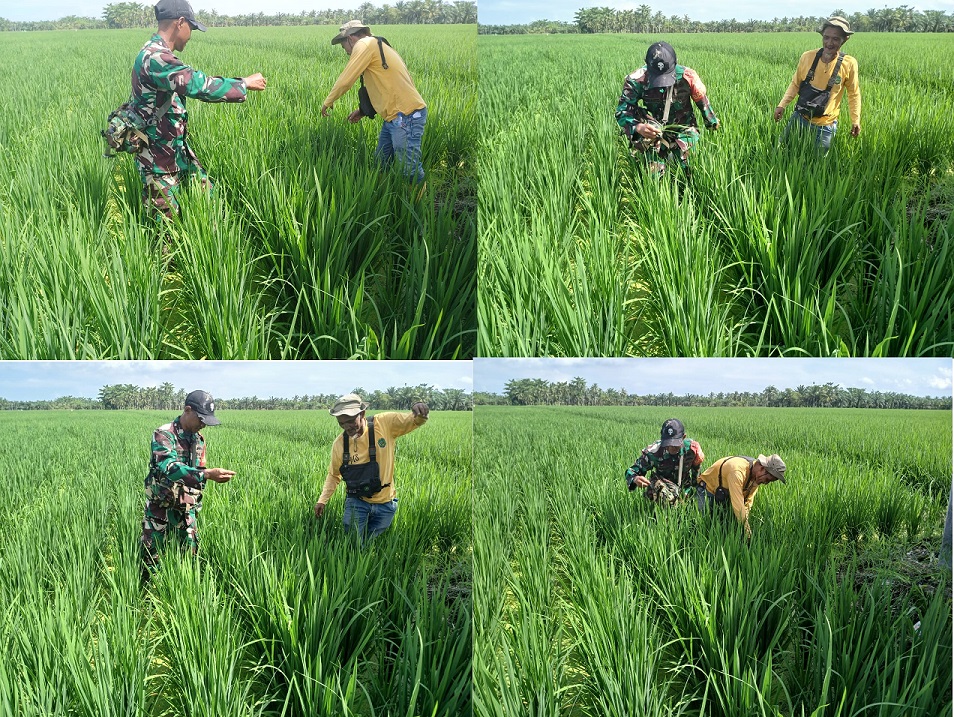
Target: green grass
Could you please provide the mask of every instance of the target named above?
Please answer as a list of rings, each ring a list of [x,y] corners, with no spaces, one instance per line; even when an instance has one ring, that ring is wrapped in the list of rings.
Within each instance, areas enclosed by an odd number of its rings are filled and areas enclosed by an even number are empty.
[[[325,412],[226,411],[221,428],[207,429],[208,465],[232,467],[239,474],[228,484],[208,487],[199,518],[200,559],[167,551],[160,570],[144,592],[139,585],[139,539],[143,502],[142,488],[152,431],[175,416],[159,412],[43,412],[0,413],[4,432],[19,449],[5,457],[8,497],[0,508],[0,704],[3,717],[69,715],[359,715],[469,715],[471,708],[471,414],[434,413],[426,426],[400,439],[395,478],[401,507],[391,529],[362,551],[341,529],[342,490],[338,490],[321,522],[313,516],[337,427]]]
[[[11,359],[72,358],[469,358],[476,347],[476,175],[473,153],[476,142],[476,28],[472,26],[414,27],[376,27],[399,50],[430,111],[422,149],[428,187],[419,197],[396,172],[380,173],[372,157],[381,121],[348,124],[344,118],[357,101],[355,89],[337,103],[331,118],[320,117],[320,105],[346,63],[346,54],[330,44],[333,28],[215,28],[194,38],[180,58],[208,73],[232,76],[262,71],[269,79],[268,91],[251,94],[244,105],[210,105],[188,101],[190,142],[216,185],[211,198],[193,191],[182,199],[183,219],[171,232],[172,257],[165,257],[140,204],[141,185],[131,156],[102,157],[105,144],[99,136],[107,114],[129,96],[131,64],[149,31],[25,32],[0,35],[0,61],[10,72],[8,93],[0,110],[0,305],[0,357]],[[82,92],[75,91],[77,71],[83,73]]]
[[[751,517],[753,539],[745,540],[734,521],[723,524],[697,512],[693,504],[655,513],[640,492],[628,493],[622,473],[655,437],[671,408],[476,407],[475,414],[474,702],[478,715],[702,715],[709,717],[935,716],[952,710],[951,572],[938,566],[937,553],[951,482],[951,412],[836,409],[680,409],[678,416],[706,452],[705,467],[726,455],[779,452],[786,461],[788,484],[774,483],[759,490]]]
[[[678,169],[659,182],[631,159],[613,116],[625,76],[640,66],[646,46],[661,38],[640,35],[480,37],[481,154],[479,223],[479,355],[487,356],[951,355],[954,341],[950,308],[954,299],[954,220],[949,199],[954,185],[954,142],[944,123],[936,121],[936,107],[954,102],[947,59],[926,72],[922,82],[907,82],[906,50],[937,56],[947,39],[936,34],[902,38],[883,34],[857,34],[845,49],[859,60],[862,108],[862,136],[852,141],[846,104],[832,151],[824,160],[796,146],[781,150],[777,145],[783,126],[770,117],[791,79],[801,52],[819,45],[815,33],[670,35],[680,62],[698,70],[722,126],[718,132],[705,132],[691,159],[694,174],[688,186]]]

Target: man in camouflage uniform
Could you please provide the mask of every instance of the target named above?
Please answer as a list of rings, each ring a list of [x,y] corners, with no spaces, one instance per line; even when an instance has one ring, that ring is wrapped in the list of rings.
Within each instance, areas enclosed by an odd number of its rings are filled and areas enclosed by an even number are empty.
[[[192,29],[206,31],[206,27],[197,21],[187,0],[160,0],[155,7],[158,30],[142,48],[135,61],[132,73],[132,106],[146,124],[147,147],[136,155],[137,165],[143,184],[143,202],[154,211],[170,219],[179,212],[177,196],[181,183],[189,177],[195,177],[205,189],[211,186],[206,173],[188,143],[185,98],[189,97],[208,102],[244,102],[248,90],[264,91],[266,80],[259,72],[245,78],[211,77],[182,63],[173,52],[183,50],[191,37]]]
[[[235,475],[234,471],[221,468],[205,468],[205,441],[199,430],[204,427],[221,424],[214,414],[214,400],[206,391],[196,390],[187,395],[182,414],[172,422],[159,427],[154,434],[151,447],[152,453],[148,475],[145,480],[146,501],[141,539],[144,583],[156,568],[159,552],[170,537],[182,549],[196,554],[198,550],[197,514],[201,508],[202,494],[207,481],[226,483]]]
[[[645,488],[644,496],[655,503],[668,506],[675,505],[684,496],[686,491],[695,487],[704,458],[703,452],[698,442],[686,437],[683,424],[678,419],[667,419],[662,426],[660,440],[644,448],[639,458],[626,472],[625,476],[630,492],[639,487]],[[651,472],[652,478],[646,477]]]
[[[667,158],[675,155],[688,177],[689,171],[688,155],[700,137],[692,102],[701,110],[706,129],[717,130],[720,124],[707,98],[705,85],[693,69],[677,64],[675,52],[667,42],[658,42],[649,47],[644,66],[627,76],[616,111],[616,119],[629,142],[632,153],[645,155],[650,171],[657,175],[665,174]]]

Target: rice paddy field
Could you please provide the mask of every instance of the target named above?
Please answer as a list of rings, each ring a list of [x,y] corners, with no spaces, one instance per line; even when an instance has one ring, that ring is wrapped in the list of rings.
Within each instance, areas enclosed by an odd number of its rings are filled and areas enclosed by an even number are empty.
[[[801,53],[821,45],[815,33],[479,37],[480,60],[479,356],[951,355],[954,345],[951,310],[954,300],[954,126],[944,109],[954,105],[950,35],[855,34],[843,49],[858,59],[862,94],[861,136],[852,141],[846,104],[831,153],[825,158],[800,145],[777,146],[784,122],[776,124],[771,115],[789,84]],[[659,182],[632,160],[613,116],[625,76],[642,65],[648,45],[662,38],[673,44],[679,62],[699,72],[723,128],[705,133],[691,160],[693,175],[688,183],[677,169]],[[914,56],[933,58],[930,63],[910,63]]]
[[[187,715],[250,715],[457,716],[471,713],[471,413],[432,413],[427,425],[399,440],[395,476],[400,508],[392,528],[363,549],[341,529],[343,491],[338,489],[321,522],[312,513],[325,476],[336,425],[325,412],[221,411],[223,425],[206,430],[208,464],[238,471],[231,483],[209,485],[198,520],[201,545],[198,560],[170,549],[147,589],[140,589],[138,544],[151,433],[176,414],[139,411],[103,412],[0,412],[2,432],[17,450],[4,453],[6,496],[0,509],[0,714],[4,717]]]
[[[337,28],[315,27],[217,28],[195,34],[180,59],[212,75],[246,76],[260,70],[269,80],[266,92],[252,93],[243,105],[210,105],[189,99],[189,141],[214,182],[212,197],[197,191],[183,198],[182,221],[173,228],[168,254],[140,206],[141,183],[131,155],[103,158],[106,116],[129,97],[131,65],[151,30],[0,33],[0,63],[6,70],[6,90],[0,113],[0,357],[8,359],[83,358],[123,359],[180,358],[470,358],[476,347],[476,171],[472,163],[476,137],[476,26],[383,26],[372,28],[398,49],[430,111],[423,144],[426,190],[413,189],[395,172],[379,173],[372,158],[381,119],[350,125],[345,116],[357,106],[357,88],[338,101],[330,118],[320,117],[320,105],[348,60],[343,50],[329,43]]]
[[[938,567],[938,548],[951,485],[951,412],[826,409],[689,409],[478,406],[475,410],[474,698],[476,714],[486,717],[522,715],[574,717],[612,715],[736,717],[936,717],[952,713],[952,611],[950,570]],[[675,413],[706,452],[705,468],[725,456],[779,452],[788,465],[787,484],[773,483],[759,489],[750,520],[754,536],[748,541],[733,519],[725,523],[695,510],[694,503],[656,512],[640,491],[628,493],[622,476],[642,448],[658,438],[660,424]]]

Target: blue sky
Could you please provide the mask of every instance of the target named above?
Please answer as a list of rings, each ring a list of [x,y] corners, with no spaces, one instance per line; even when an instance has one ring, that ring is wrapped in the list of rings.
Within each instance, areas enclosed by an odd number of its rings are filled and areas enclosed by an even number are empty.
[[[669,3],[647,2],[655,11],[662,11],[666,16],[687,14],[694,20],[709,20],[725,18],[746,19],[770,19],[774,17],[806,15],[826,15],[838,7],[850,13],[885,6],[885,2],[872,0],[857,5],[809,0],[768,3],[745,0],[728,4],[707,2],[700,0],[675,0]],[[644,2],[615,2],[611,0],[555,0],[546,2],[539,0],[478,0],[480,22],[484,24],[505,24],[524,23],[539,19],[571,21],[577,9],[589,6],[607,6],[622,9],[634,9]],[[28,3],[0,0],[0,17],[16,21],[57,19],[69,15],[101,17],[103,9],[108,3],[104,0],[32,0]],[[346,9],[360,7],[361,0],[273,0],[266,5],[252,0],[196,0],[192,4],[196,10],[215,10],[222,14],[274,13],[281,12],[297,14],[302,11],[336,8]],[[930,0],[914,5],[918,10],[937,9],[954,12],[954,3]],[[372,0],[372,4],[379,6],[386,2]],[[903,3],[889,3],[893,8]],[[394,5],[394,0],[390,0],[385,4]]]
[[[209,391],[217,398],[258,397],[288,397],[307,394],[344,394],[357,387],[370,391],[395,386],[426,384],[442,390],[447,388],[472,389],[472,363],[467,361],[238,361],[234,362],[222,361],[120,361],[86,362],[53,361],[49,362],[0,362],[0,397],[10,400],[48,400],[66,395],[95,398],[103,385],[128,383],[140,386],[156,386],[167,381],[187,391],[199,388]]]
[[[740,0],[730,3],[717,3],[706,0],[675,0],[665,3],[648,1],[624,2],[601,0],[484,0],[479,3],[479,21],[483,24],[520,24],[539,19],[572,21],[577,10],[586,7],[610,7],[618,9],[635,9],[644,4],[650,5],[654,13],[660,10],[666,17],[688,15],[691,19],[703,21],[733,18],[739,20],[755,19],[766,20],[788,16],[826,16],[836,9],[841,9],[850,14],[854,12],[864,12],[871,8],[898,7],[904,3],[870,0],[860,3],[852,3],[812,0],[797,2],[787,0],[768,3],[751,0]],[[931,0],[914,4],[917,10],[939,9],[948,12],[954,11],[954,3]]]
[[[759,391],[772,384],[778,389],[831,382],[841,386],[904,393],[920,396],[952,396],[952,361],[948,359],[786,359],[476,359],[474,363],[474,390],[503,393],[505,383],[510,379],[541,378],[552,382],[569,381],[578,376],[603,388],[625,389],[630,393],[644,394],[670,391],[677,395],[689,393],[706,395],[712,392]]]
[[[236,15],[262,12],[267,14],[284,13],[297,14],[303,11],[330,9],[357,9],[364,0],[335,0],[331,1],[299,0],[272,0],[266,4],[252,0],[191,0],[191,5],[197,12],[203,10],[216,10],[219,14]],[[13,21],[38,20],[52,20],[71,15],[101,18],[105,6],[110,4],[109,0],[33,0],[28,3],[0,0],[0,16]],[[386,2],[371,0],[373,5],[378,6],[385,4],[394,5],[394,0]],[[143,4],[155,4],[150,0],[133,0]],[[112,0],[119,3],[124,0]]]

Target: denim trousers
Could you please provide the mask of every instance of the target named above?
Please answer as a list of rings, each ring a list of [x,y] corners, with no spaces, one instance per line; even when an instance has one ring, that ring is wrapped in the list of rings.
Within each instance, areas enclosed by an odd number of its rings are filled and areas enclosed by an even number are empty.
[[[790,133],[794,131],[796,134],[809,133],[813,140],[815,147],[825,153],[829,151],[832,140],[834,138],[837,128],[837,121],[833,122],[829,125],[822,126],[814,125],[806,119],[798,112],[793,112],[784,130],[780,141],[784,145]]]
[[[355,529],[363,539],[375,537],[385,531],[391,524],[396,514],[398,500],[396,498],[389,502],[380,504],[372,504],[355,497],[348,496],[344,503],[343,522],[345,533]]]
[[[425,177],[421,161],[422,153],[422,139],[427,117],[427,109],[425,108],[406,115],[401,113],[393,120],[384,122],[379,137],[375,155],[382,167],[388,167],[396,160],[403,174],[413,182],[422,183]]]

